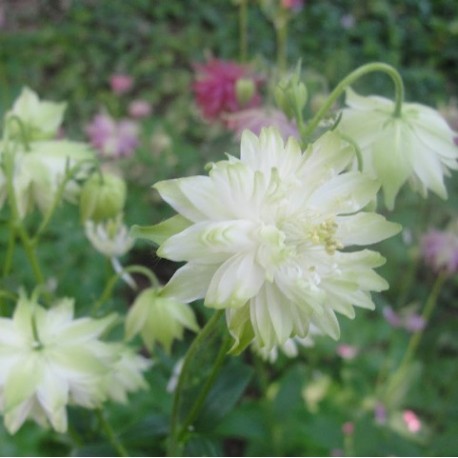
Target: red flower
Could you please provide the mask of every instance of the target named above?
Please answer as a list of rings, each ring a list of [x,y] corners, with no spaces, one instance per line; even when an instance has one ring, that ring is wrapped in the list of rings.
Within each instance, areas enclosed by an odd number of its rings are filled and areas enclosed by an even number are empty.
[[[257,90],[260,83],[260,79],[251,73],[248,68],[230,61],[226,61],[218,59],[213,59],[205,64],[196,64],[195,68],[197,75],[193,87],[197,103],[204,117],[209,120],[219,119],[223,113],[231,113],[236,112],[243,108],[253,107],[259,105],[261,99]],[[252,78],[255,83],[255,91],[249,102],[242,107],[237,99],[236,88],[236,82],[242,78]]]

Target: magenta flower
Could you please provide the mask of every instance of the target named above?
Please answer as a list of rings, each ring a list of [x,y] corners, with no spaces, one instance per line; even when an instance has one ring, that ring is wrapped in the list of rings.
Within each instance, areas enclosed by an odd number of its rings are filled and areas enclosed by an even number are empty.
[[[355,358],[359,352],[359,350],[357,347],[347,344],[340,344],[339,346],[338,344],[336,351],[339,356],[343,359],[347,360],[351,360]]]
[[[128,111],[130,116],[135,119],[139,119],[147,117],[151,114],[152,110],[151,104],[148,102],[144,100],[134,100],[129,104]]]
[[[433,270],[438,271],[444,270],[450,274],[455,274],[458,270],[458,235],[454,230],[444,231],[432,230],[421,238],[421,249],[422,255],[427,265],[429,265]]]
[[[98,114],[86,128],[86,132],[93,147],[99,151],[101,156],[108,157],[115,157],[115,158],[132,156],[139,143],[138,135],[139,135],[137,123],[127,120],[116,121],[107,114]]]
[[[244,107],[253,107],[259,105],[261,99],[257,90],[260,83],[260,78],[252,74],[248,68],[230,61],[216,59],[212,59],[207,64],[195,64],[196,76],[196,80],[193,85],[193,88],[197,103],[204,117],[208,120],[212,120],[219,119],[222,114],[237,112],[242,108],[237,100],[236,89],[236,83],[240,78],[248,79],[252,78],[255,84],[255,90],[252,97]]]
[[[235,133],[237,139],[240,139],[243,131],[247,129],[259,136],[262,128],[272,126],[276,127],[285,141],[291,136],[300,139],[300,135],[294,121],[290,121],[283,112],[274,108],[262,107],[244,110],[224,116],[224,120],[227,128]]]
[[[132,77],[128,75],[124,74],[113,74],[110,78],[110,85],[113,92],[118,95],[121,95],[128,92],[132,89],[134,81]]]

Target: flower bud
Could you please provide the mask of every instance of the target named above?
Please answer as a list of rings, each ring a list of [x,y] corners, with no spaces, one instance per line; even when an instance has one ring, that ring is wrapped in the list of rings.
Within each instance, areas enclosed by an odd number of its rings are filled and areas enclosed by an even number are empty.
[[[286,115],[290,119],[295,118],[296,114],[302,112],[307,102],[307,90],[305,84],[300,81],[300,67],[298,67],[295,73],[291,76],[283,78],[278,84],[274,91],[274,96],[278,106]]]
[[[94,173],[85,183],[81,191],[80,202],[80,210],[82,221],[91,220],[97,222],[109,219],[114,218],[121,213],[125,203],[126,195],[126,185],[123,179],[116,175],[105,173]]]
[[[252,98],[255,93],[256,89],[255,83],[253,79],[247,78],[239,78],[236,82],[235,88],[237,101],[241,107],[245,106]]]

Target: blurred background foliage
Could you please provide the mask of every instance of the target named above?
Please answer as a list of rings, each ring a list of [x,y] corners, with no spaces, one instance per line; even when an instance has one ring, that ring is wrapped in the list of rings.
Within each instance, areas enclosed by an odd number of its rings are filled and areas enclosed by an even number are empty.
[[[458,183],[455,177],[447,181],[450,198],[446,203],[431,195],[427,201],[405,191],[390,219],[404,224],[404,234],[382,244],[379,249],[388,261],[381,271],[392,288],[377,300],[376,312],[358,311],[355,321],[342,320],[342,343],[358,349],[354,358],[345,358],[336,353],[339,343],[317,338],[315,347],[301,349],[297,359],[280,356],[275,364],[265,364],[250,352],[227,361],[192,432],[186,451],[187,455],[267,456],[314,455],[437,456],[457,454],[458,442],[457,339],[458,317],[456,277],[449,280],[441,292],[438,308],[427,328],[415,363],[392,397],[384,420],[375,416],[380,391],[401,359],[411,335],[404,329],[391,327],[381,312],[387,305],[400,312],[408,307],[419,312],[436,277],[419,259],[418,237],[431,226],[442,226],[457,214]],[[130,187],[125,221],[129,224],[154,224],[171,212],[161,204],[150,186],[159,179],[203,172],[204,164],[238,147],[221,128],[203,122],[194,104],[192,92],[193,64],[211,56],[228,59],[238,59],[238,12],[235,1],[219,0],[5,0],[0,1],[0,111],[6,111],[24,84],[36,90],[42,98],[68,101],[65,130],[71,138],[85,140],[85,128],[91,117],[105,107],[115,117],[124,117],[128,100],[138,97],[153,104],[153,115],[142,121],[142,141],[134,157],[119,161]],[[289,22],[287,58],[292,67],[300,57],[304,73],[329,89],[358,65],[377,60],[396,66],[405,80],[407,100],[437,106],[449,104],[458,91],[458,5],[456,0],[310,0]],[[107,413],[131,455],[150,456],[163,454],[170,413],[170,394],[165,390],[175,363],[185,351],[191,336],[174,347],[173,358],[157,350],[154,356],[156,363],[149,376],[151,391],[132,396],[129,406],[107,406]],[[39,252],[49,278],[59,272],[58,292],[76,297],[82,308],[99,295],[110,270],[103,258],[82,248],[85,242],[77,213],[68,207],[62,208]],[[73,429],[67,437],[28,424],[13,438],[0,427],[0,455],[113,455],[93,417],[87,411],[70,411]],[[248,2],[248,56],[264,69],[274,64],[275,34],[271,23],[254,0]],[[165,283],[176,267],[155,257],[152,246],[138,242],[128,261],[149,264]],[[133,77],[136,84],[126,100],[113,95],[109,85],[110,74],[124,73]],[[358,91],[391,96],[391,80],[375,74],[358,83]],[[406,410],[413,410],[422,421],[420,433],[410,431],[402,417]],[[106,306],[123,309],[134,297],[122,286],[114,300]],[[33,285],[32,276],[25,267],[20,284]],[[18,252],[15,266],[26,265],[25,258]],[[1,226],[0,241],[4,247],[7,231]],[[197,305],[201,320],[209,314]],[[9,278],[10,287],[18,287],[17,279]],[[353,431],[341,429],[350,421]]]

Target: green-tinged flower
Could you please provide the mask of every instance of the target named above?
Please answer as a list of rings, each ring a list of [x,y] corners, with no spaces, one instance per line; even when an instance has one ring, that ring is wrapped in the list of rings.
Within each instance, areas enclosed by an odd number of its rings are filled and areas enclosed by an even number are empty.
[[[102,173],[94,173],[84,184],[81,191],[80,200],[80,209],[82,221],[91,220],[98,222],[117,217],[123,210],[126,198],[126,185],[124,180],[120,177],[114,174],[104,172]]]
[[[119,357],[118,361],[114,363],[112,370],[105,378],[105,389],[109,398],[115,401],[123,404],[127,403],[127,397],[128,393],[147,389],[148,385],[142,373],[152,366],[151,360],[139,354],[131,348],[123,344],[112,343],[112,348]]]
[[[19,300],[12,318],[0,318],[0,405],[7,430],[13,434],[18,430],[28,417],[43,425],[49,422],[56,431],[63,432],[67,429],[66,405],[72,404],[90,408],[98,407],[106,398],[105,379],[118,357],[114,347],[98,339],[117,318],[113,315],[98,320],[87,318],[73,319],[74,308],[72,299],[61,299],[52,309],[46,310],[22,294]]]
[[[158,253],[161,257],[187,263],[178,270],[164,289],[164,294],[186,303],[204,297],[205,306],[225,310],[229,329],[236,341],[233,351],[240,351],[254,339],[260,347],[269,350],[293,337],[307,337],[311,323],[336,340],[339,336],[339,327],[335,314],[336,310],[353,319],[353,306],[374,308],[369,292],[386,289],[389,285],[372,270],[384,263],[384,258],[375,252],[367,250],[342,251],[346,247],[371,244],[391,236],[399,231],[399,226],[388,222],[378,214],[359,211],[373,199],[379,187],[377,182],[356,171],[344,172],[353,157],[353,149],[335,132],[326,133],[303,154],[296,140],[290,138],[286,146],[277,130],[271,128],[262,130],[259,138],[247,130],[241,139],[241,159],[232,157],[212,165],[209,175],[163,181],[154,185],[160,194],[180,215],[158,225],[144,230],[142,235],[161,243]]]
[[[21,139],[26,142],[50,139],[55,137],[62,122],[65,109],[66,109],[66,103],[57,103],[46,101],[41,101],[36,93],[29,88],[25,87],[14,103],[13,107],[7,114],[6,118],[8,133],[10,138]],[[19,118],[19,123],[12,119],[14,117]]]
[[[351,90],[347,90],[346,101],[348,107],[343,110],[339,128],[344,133],[356,141],[362,153],[363,171],[381,182],[386,205],[391,210],[394,206],[395,199],[401,187],[409,180],[412,186],[426,196],[428,188],[442,198],[448,197],[444,182],[444,175],[449,175],[449,169],[458,169],[458,149],[453,140],[457,135],[437,111],[424,105],[413,103],[404,103],[399,117],[394,116],[394,102],[385,98],[374,96],[366,97],[360,96]]]
[[[170,352],[172,343],[176,339],[182,339],[185,328],[197,332],[199,329],[194,313],[191,307],[163,294],[163,291],[159,288],[148,288],[140,293],[129,311],[126,320],[126,339],[132,339],[136,334],[140,334],[146,347],[151,351],[156,341],[163,345],[166,351]]]
[[[118,217],[113,219],[98,223],[90,220],[85,222],[85,232],[87,237],[95,249],[108,258],[116,258],[124,255],[131,249],[134,244],[134,240],[129,234],[129,230],[122,221],[122,215],[118,215]]]
[[[67,180],[61,198],[75,204],[79,189],[78,180],[85,178],[88,174],[89,164],[94,158],[93,153],[86,144],[67,141],[38,141],[30,144],[28,152],[22,149],[15,152],[14,156],[13,185],[15,192],[19,215],[23,217],[36,206],[43,212],[48,211],[53,204],[62,181]],[[0,206],[6,198],[6,176],[0,179]],[[3,150],[0,154],[0,159],[6,154]],[[72,176],[67,175],[72,171]]]

